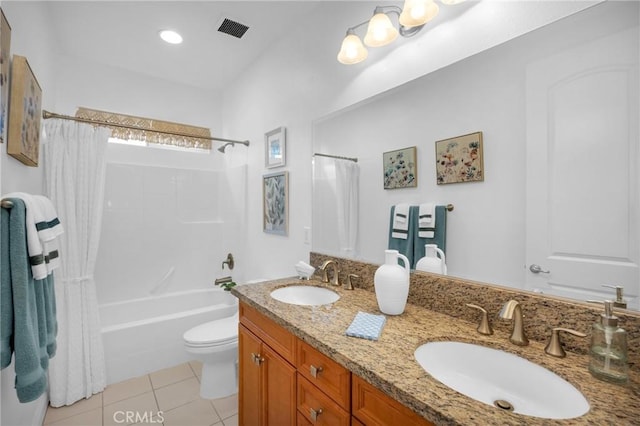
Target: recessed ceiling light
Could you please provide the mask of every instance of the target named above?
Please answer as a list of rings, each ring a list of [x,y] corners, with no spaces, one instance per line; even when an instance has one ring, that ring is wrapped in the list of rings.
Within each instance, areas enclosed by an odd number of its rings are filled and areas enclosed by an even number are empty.
[[[178,33],[174,31],[170,30],[163,30],[159,32],[160,37],[166,42],[172,44],[178,44],[182,43],[183,39],[181,35]]]

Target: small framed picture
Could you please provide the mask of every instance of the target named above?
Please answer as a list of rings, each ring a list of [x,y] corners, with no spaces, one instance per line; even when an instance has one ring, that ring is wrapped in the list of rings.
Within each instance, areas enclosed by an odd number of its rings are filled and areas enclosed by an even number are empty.
[[[10,102],[8,126],[8,134],[7,153],[28,166],[37,167],[39,158],[39,146],[41,114],[42,90],[25,57],[14,55],[12,65]]]
[[[417,165],[416,146],[383,153],[383,165],[384,189],[392,189],[417,187]]]
[[[285,236],[288,234],[288,172],[278,172],[269,174],[263,176],[263,231],[267,233]]]
[[[10,54],[11,28],[1,8],[0,11],[0,93],[0,143],[3,143],[5,139],[5,131],[7,119],[9,86],[9,68],[11,55]]]
[[[483,144],[482,131],[443,140],[436,141],[436,161],[437,183],[439,185],[443,184],[467,182],[480,181],[484,181],[483,150]]]
[[[285,166],[286,162],[286,131],[285,127],[280,127],[265,134],[265,167],[270,168]]]

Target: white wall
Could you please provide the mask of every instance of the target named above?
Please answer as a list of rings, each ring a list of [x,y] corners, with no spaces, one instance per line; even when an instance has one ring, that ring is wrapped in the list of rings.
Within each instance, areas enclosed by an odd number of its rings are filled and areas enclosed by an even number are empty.
[[[248,257],[255,260],[254,275],[259,276],[286,276],[294,273],[293,264],[300,259],[306,259],[311,246],[305,243],[305,227],[311,226],[311,157],[313,153],[313,122],[339,110],[517,36],[590,6],[593,2],[485,2],[466,5],[464,14],[452,14],[452,22],[429,24],[431,28],[411,39],[398,41],[389,47],[378,50],[371,49],[368,60],[354,66],[345,66],[337,62],[336,55],[347,28],[367,19],[376,4],[371,2],[326,2],[313,13],[314,19],[302,23],[290,31],[291,35],[273,46],[225,92],[223,120],[225,134],[244,134],[253,141],[249,153],[247,245]],[[290,225],[288,237],[277,237],[262,233],[262,195],[260,189],[262,175],[272,169],[264,169],[263,134],[278,126],[287,126],[287,169],[290,173]],[[469,22],[487,22],[480,32],[476,26],[465,26]],[[474,123],[463,123],[459,128],[478,129]],[[366,211],[372,205],[364,205],[360,211]]]

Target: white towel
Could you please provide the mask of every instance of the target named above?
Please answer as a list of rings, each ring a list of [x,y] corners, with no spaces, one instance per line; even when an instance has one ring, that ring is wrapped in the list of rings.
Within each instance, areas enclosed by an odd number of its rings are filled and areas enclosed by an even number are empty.
[[[410,208],[409,204],[404,203],[395,205],[394,214],[393,226],[392,231],[392,238],[405,239],[405,241],[408,237],[409,213]]]
[[[54,206],[50,199],[41,195],[33,195],[34,199],[39,203],[40,211],[42,214],[41,223],[36,223],[41,241],[49,241],[62,234],[64,230],[59,220]]]
[[[418,226],[419,230],[418,235],[421,238],[434,238],[435,234],[436,222],[435,205],[432,203],[424,203],[419,205]]]
[[[40,210],[39,203],[35,201],[34,197],[30,194],[19,192],[3,195],[2,198],[17,198],[24,201],[26,208],[25,216],[26,222],[27,246],[29,259],[31,266],[33,278],[36,280],[41,280],[47,277],[48,274],[45,262],[45,256],[36,225],[36,218],[41,218],[45,216]]]

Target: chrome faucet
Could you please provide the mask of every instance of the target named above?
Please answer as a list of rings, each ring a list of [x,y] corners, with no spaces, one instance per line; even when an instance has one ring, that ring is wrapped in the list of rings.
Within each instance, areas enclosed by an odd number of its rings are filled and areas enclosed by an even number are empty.
[[[504,304],[498,316],[503,319],[513,319],[513,326],[512,333],[509,339],[512,343],[521,346],[527,346],[529,343],[524,331],[522,309],[520,303],[515,300],[510,300]]]
[[[331,282],[331,284],[338,286],[340,285],[339,280],[339,271],[337,263],[333,260],[327,260],[323,262],[319,269],[322,271],[322,277],[321,281],[325,283],[329,282],[327,271],[328,266],[332,266],[333,272],[333,276]]]

